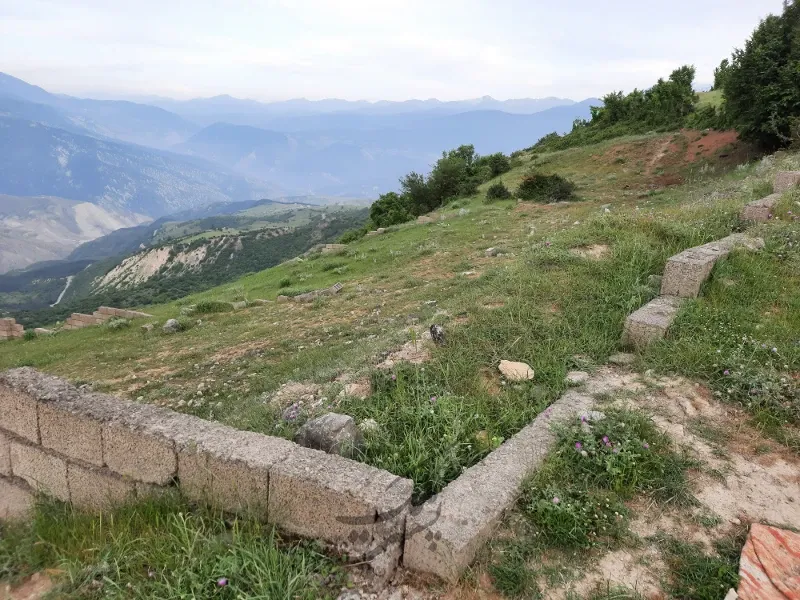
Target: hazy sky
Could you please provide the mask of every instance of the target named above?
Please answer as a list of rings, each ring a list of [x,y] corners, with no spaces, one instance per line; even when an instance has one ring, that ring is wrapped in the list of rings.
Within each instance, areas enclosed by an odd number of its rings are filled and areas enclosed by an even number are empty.
[[[741,46],[764,15],[781,12],[782,0],[394,0],[225,0],[0,0],[0,70],[58,93],[119,96],[155,94],[182,98],[226,94],[263,100],[295,98],[400,99],[437,97],[446,100],[490,95],[499,98],[558,96],[580,99],[614,90],[647,87],[682,63],[696,64],[699,82],[711,82],[713,68],[737,46]]]

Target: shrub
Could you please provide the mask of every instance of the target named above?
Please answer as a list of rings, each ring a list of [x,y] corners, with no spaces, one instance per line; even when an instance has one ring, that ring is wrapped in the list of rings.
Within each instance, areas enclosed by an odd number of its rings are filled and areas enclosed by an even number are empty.
[[[28,341],[35,339],[36,339],[37,335],[33,330],[25,330],[23,336],[23,340]]]
[[[368,231],[368,227],[364,226],[356,229],[352,229],[347,231],[339,238],[338,243],[344,244],[348,244],[363,238]]]
[[[194,314],[211,314],[215,313],[228,312],[232,310],[232,305],[228,302],[210,300],[202,300],[197,303],[193,311]]]
[[[115,317],[110,319],[105,323],[105,327],[112,330],[119,330],[127,328],[131,326],[131,321],[124,318]]]
[[[541,202],[568,200],[573,198],[575,187],[573,183],[562,177],[556,174],[550,175],[534,174],[524,178],[516,192],[517,197],[523,200]]]
[[[486,201],[502,200],[511,198],[512,194],[508,188],[501,182],[496,182],[487,189],[486,196]]]
[[[283,277],[279,282],[279,289],[290,287],[293,283],[291,278],[289,277]]]

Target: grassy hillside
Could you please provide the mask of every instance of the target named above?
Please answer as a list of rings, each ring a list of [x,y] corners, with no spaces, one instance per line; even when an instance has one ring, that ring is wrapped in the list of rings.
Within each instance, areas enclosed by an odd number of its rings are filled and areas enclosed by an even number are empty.
[[[580,363],[601,364],[617,348],[625,316],[657,293],[647,279],[661,272],[667,257],[683,249],[721,237],[738,228],[738,210],[745,202],[769,193],[772,167],[760,162],[732,167],[746,152],[731,135],[687,133],[636,137],[548,154],[523,153],[516,168],[502,178],[512,189],[529,169],[566,176],[578,185],[579,202],[542,205],[509,201],[485,204],[483,188],[476,197],[460,199],[438,213],[435,225],[408,224],[353,244],[340,256],[314,256],[282,265],[171,303],[147,308],[161,322],[180,313],[181,308],[205,300],[270,299],[343,283],[342,294],[306,305],[276,304],[200,318],[201,324],[180,335],[143,335],[137,330],[88,329],[0,347],[0,368],[27,364],[119,394],[172,407],[243,428],[289,436],[304,419],[322,410],[333,409],[378,422],[382,435],[371,437],[362,459],[415,480],[418,501],[431,494],[516,431],[563,391],[564,373]],[[796,224],[792,221],[764,229],[769,251],[752,257],[736,257],[730,262],[749,266],[730,278],[748,277],[747,289],[765,289],[745,302],[737,287],[716,284],[704,298],[692,304],[678,327],[700,332],[718,322],[720,310],[738,311],[744,318],[731,326],[736,335],[753,328],[778,351],[790,371],[798,369],[798,310],[797,261]],[[646,364],[669,371],[686,372],[718,383],[720,356],[706,365],[676,338],[657,346],[643,358]],[[403,343],[422,350],[421,334],[430,323],[444,324],[449,338],[446,347],[433,349],[425,365],[403,366],[376,374],[372,367]],[[319,407],[302,406],[298,419],[282,420],[283,405],[268,398],[289,380],[318,387]],[[536,369],[535,384],[502,388],[495,372],[499,359],[524,360]],[[375,393],[369,402],[337,397],[345,381],[371,380]],[[732,332],[720,352],[739,353]],[[779,422],[796,422],[797,414],[788,410]],[[486,432],[491,443],[476,443],[477,432]],[[781,160],[788,167],[799,161],[794,154]],[[765,306],[780,307],[765,317]],[[485,256],[491,246],[501,255]],[[786,283],[775,287],[774,276]]]

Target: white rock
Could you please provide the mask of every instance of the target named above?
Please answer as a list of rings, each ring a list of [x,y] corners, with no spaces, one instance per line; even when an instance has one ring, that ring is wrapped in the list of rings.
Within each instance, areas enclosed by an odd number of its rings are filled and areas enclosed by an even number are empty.
[[[590,376],[588,372],[582,371],[571,371],[567,373],[565,380],[568,385],[574,386],[578,386],[583,384],[587,382]]]
[[[501,360],[499,366],[499,370],[506,379],[510,381],[519,381],[530,380],[534,378],[534,371],[527,363]]]

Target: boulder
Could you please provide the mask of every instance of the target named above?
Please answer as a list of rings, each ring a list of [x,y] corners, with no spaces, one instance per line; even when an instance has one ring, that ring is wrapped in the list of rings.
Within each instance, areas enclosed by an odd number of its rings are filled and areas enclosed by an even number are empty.
[[[239,310],[247,308],[248,304],[247,301],[234,301],[236,302],[231,302],[231,305],[234,310]]]
[[[146,324],[141,326],[141,329],[143,333],[149,333],[153,331],[154,329],[154,325],[152,324]]]
[[[428,216],[422,215],[417,218],[417,223],[420,224],[431,224],[435,222],[434,218]]]
[[[579,386],[584,384],[588,381],[590,376],[588,372],[582,371],[571,371],[567,373],[565,380],[568,385],[573,386]]]
[[[353,418],[347,415],[335,413],[328,413],[320,417],[308,421],[300,428],[295,436],[295,442],[303,446],[351,458],[357,449],[362,448],[364,441],[363,434],[356,424]]]
[[[162,329],[166,333],[176,333],[181,330],[181,326],[178,320],[173,318],[168,320],[164,325]]]
[[[485,255],[488,257],[494,257],[498,255],[498,251],[496,248],[492,247],[485,250]]]
[[[610,356],[608,360],[609,363],[619,366],[629,366],[633,364],[636,360],[636,355],[628,353],[617,353]]]
[[[501,360],[499,366],[499,370],[504,377],[509,381],[522,381],[534,379],[534,370],[527,363]]]
[[[440,325],[433,324],[435,325],[431,325],[429,330],[431,335],[431,339],[433,340],[435,344],[440,346],[445,345],[446,341],[444,328]]]

